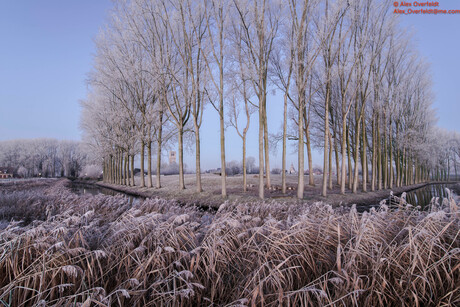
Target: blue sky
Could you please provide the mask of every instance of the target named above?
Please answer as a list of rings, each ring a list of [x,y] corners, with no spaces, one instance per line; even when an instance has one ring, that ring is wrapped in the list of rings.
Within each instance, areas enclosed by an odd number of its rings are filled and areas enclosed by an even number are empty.
[[[79,129],[80,106],[78,102],[86,96],[86,77],[91,68],[93,55],[95,50],[93,39],[105,22],[108,11],[112,5],[111,0],[83,0],[75,1],[53,0],[4,0],[0,5],[0,140],[45,137],[79,140],[81,133]],[[430,62],[434,85],[435,99],[434,103],[439,119],[438,125],[449,130],[459,130],[460,98],[460,15],[400,15],[401,23],[415,32],[415,42],[421,54]],[[208,107],[203,125],[202,140],[202,168],[219,167],[219,146],[218,119],[216,112],[212,107]],[[282,100],[277,96],[269,98],[268,109],[271,125],[268,129],[273,132],[281,128],[282,114]],[[241,160],[241,141],[232,128],[227,127],[227,160]],[[248,141],[248,155],[258,157],[256,116],[252,121]],[[449,0],[441,0],[441,9],[460,9],[460,2]],[[271,158],[271,167],[281,167],[281,152]],[[194,159],[191,153],[187,153],[186,162],[193,170]],[[322,159],[320,153],[314,153],[314,164],[321,164]],[[288,165],[297,161],[295,154],[289,154]]]
[[[78,101],[85,97],[86,87],[85,78],[91,67],[94,50],[93,38],[103,24],[108,10],[112,4],[110,0],[89,0],[81,1],[45,0],[37,1],[27,0],[9,0],[0,2],[0,117],[0,139],[49,137],[61,139],[81,139],[78,125],[80,111]]]
[[[431,69],[435,98],[433,105],[439,119],[437,125],[446,129],[460,131],[460,55],[460,14],[455,15],[404,15],[400,16],[402,25],[414,32],[415,43],[419,50],[420,54],[426,58],[431,64]],[[439,9],[460,9],[460,2],[453,0],[441,0]]]

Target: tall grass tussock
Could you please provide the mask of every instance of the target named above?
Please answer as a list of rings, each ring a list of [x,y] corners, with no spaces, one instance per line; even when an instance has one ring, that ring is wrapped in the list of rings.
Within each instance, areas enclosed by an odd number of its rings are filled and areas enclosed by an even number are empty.
[[[251,203],[224,203],[214,215],[191,206],[180,206],[177,202],[158,199],[149,199],[131,204],[122,196],[75,195],[62,180],[27,184],[18,190],[18,185],[0,185],[0,232],[0,306],[291,306],[460,306],[460,212],[454,199],[434,200],[426,212],[407,206],[391,209],[384,205],[361,214],[354,208],[334,208],[321,202],[310,205],[271,202]]]

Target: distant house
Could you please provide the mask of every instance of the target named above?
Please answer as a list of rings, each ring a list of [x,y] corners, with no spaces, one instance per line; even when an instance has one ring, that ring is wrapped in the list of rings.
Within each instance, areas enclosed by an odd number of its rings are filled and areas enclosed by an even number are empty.
[[[313,169],[313,174],[316,175],[322,175],[323,173],[321,169],[316,167],[314,168]]]
[[[4,179],[13,178],[13,172],[11,168],[5,167],[0,167],[0,179]]]

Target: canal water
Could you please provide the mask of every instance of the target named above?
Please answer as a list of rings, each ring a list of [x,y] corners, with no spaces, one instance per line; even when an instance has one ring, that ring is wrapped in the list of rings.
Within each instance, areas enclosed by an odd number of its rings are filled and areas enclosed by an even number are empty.
[[[442,203],[442,199],[448,197],[448,192],[447,194],[446,187],[450,190],[454,198],[458,196],[453,190],[455,183],[450,184],[429,184],[420,188],[416,189],[406,192],[406,200],[408,204],[415,206],[419,206],[421,210],[427,210],[431,201],[435,197],[439,197],[439,203]],[[377,203],[372,205],[366,204],[358,204],[356,207],[358,212],[362,212],[370,210],[371,207],[377,208],[381,205]],[[394,194],[398,197],[401,197],[402,194]],[[388,203],[389,198],[386,202]]]
[[[143,199],[142,197],[130,195],[122,192],[116,191],[112,189],[107,188],[98,186],[93,184],[77,183],[72,183],[70,189],[75,193],[79,195],[83,195],[88,194],[93,195],[102,194],[106,195],[113,196],[121,195],[125,197],[131,205],[136,203]]]
[[[454,184],[429,184],[425,186],[420,188],[406,193],[406,201],[410,204],[416,206],[420,206],[422,210],[426,209],[430,203],[433,197],[438,197],[440,198],[439,202],[441,203],[443,198],[448,198],[448,194],[446,188],[452,192],[454,197],[457,196],[453,191]]]

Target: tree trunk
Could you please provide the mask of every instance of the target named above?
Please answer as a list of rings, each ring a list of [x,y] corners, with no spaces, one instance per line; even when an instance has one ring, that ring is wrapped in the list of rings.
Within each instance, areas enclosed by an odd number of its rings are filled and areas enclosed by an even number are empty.
[[[346,152],[346,141],[347,137],[346,128],[346,116],[342,116],[342,131],[341,152],[341,156],[342,160],[341,169],[341,184],[340,182],[341,190],[341,194],[345,194],[346,176],[345,162]]]
[[[113,183],[113,159],[112,155],[109,155],[109,158],[107,162],[108,166],[108,181],[109,183]],[[69,172],[70,174],[70,171]]]
[[[400,168],[400,154],[399,149],[398,149],[395,144],[394,148],[395,152],[395,181],[396,187],[399,187],[399,181],[398,183]],[[396,140],[398,140],[399,132],[399,126],[397,122],[396,124]]]
[[[393,159],[392,140],[392,123],[391,118],[390,116],[389,127],[390,131],[389,132],[389,168],[390,166],[389,175],[389,188],[392,189],[393,187],[393,177],[394,173],[393,166]]]
[[[333,134],[329,133],[329,154],[328,161],[329,159],[328,168],[329,172],[328,181],[328,186],[331,191],[332,189],[332,176],[333,178],[332,171],[332,154],[333,148],[332,139],[332,135]]]
[[[355,148],[354,157],[355,163],[353,181],[353,188],[352,192],[357,194],[357,190],[359,183],[359,172],[358,167],[359,163],[358,162],[359,156],[360,150],[359,152],[360,134],[360,121],[358,117],[357,119],[355,129]]]
[[[159,124],[157,130],[158,135],[157,136],[157,151],[156,172],[156,187],[157,189],[161,188],[161,164],[162,144],[162,139],[163,119],[163,111],[164,110],[160,109],[159,114]]]
[[[102,165],[103,169],[103,182],[106,182],[107,165],[107,162],[105,157],[104,156]]]
[[[181,190],[185,189],[184,172],[183,157],[183,127],[180,127],[178,132],[179,144],[179,189],[181,189]]]
[[[127,186],[131,186],[131,178],[129,170],[130,165],[129,162],[129,153],[127,150],[126,155],[126,166],[125,170],[126,178],[126,184]]]
[[[112,155],[110,155],[109,158],[108,163],[107,161],[108,165],[108,182],[111,183],[112,183],[113,174],[112,163]]]
[[[114,184],[117,184],[117,171],[116,156],[116,152],[113,156],[112,163],[112,172],[113,176],[112,181]]]
[[[322,196],[326,197],[327,195],[327,186],[328,164],[328,154],[329,126],[329,116],[330,94],[330,77],[328,73],[327,78],[326,89],[325,110],[324,108],[325,113],[324,126],[325,124],[324,141],[324,154],[323,169],[322,192]]]
[[[148,187],[151,188],[153,187],[152,176],[152,158],[151,160],[152,154],[151,149],[152,145],[152,141],[150,139],[147,144],[147,149],[148,153],[147,160],[148,164],[148,168],[147,173],[148,171]]]
[[[410,163],[410,159],[409,155],[406,150],[405,167],[405,185],[410,185],[411,179],[410,181],[409,167]]]
[[[262,102],[264,98],[264,94],[262,92],[262,96],[260,100],[259,98],[259,198],[264,199],[264,118]]]
[[[365,117],[363,114],[362,119],[362,128],[363,132],[362,139],[362,188],[363,192],[367,192],[367,179],[368,174],[367,157],[367,136],[365,122]]]
[[[375,112],[373,112],[372,119],[372,172],[371,187],[371,191],[375,191],[376,177],[376,138],[375,119]]]
[[[378,184],[378,190],[381,190],[382,188],[382,163],[381,146],[380,129],[380,125],[379,121],[380,115],[377,115],[377,125],[376,123],[377,131],[377,154],[378,174],[377,180]]]
[[[270,170],[269,157],[269,152],[268,131],[267,117],[266,110],[266,100],[265,98],[263,106],[264,114],[264,144],[265,158],[266,178],[266,186],[269,190],[271,186]]]
[[[312,154],[311,149],[311,144],[309,130],[309,126],[307,126],[306,129],[306,137],[307,155],[308,159],[309,175],[309,185],[311,186],[315,186],[313,170]]]
[[[109,170],[108,165],[108,160],[106,156],[103,161],[103,182],[108,182],[108,174]]]
[[[447,181],[449,181],[450,175],[450,160],[448,156],[447,158]]]
[[[112,167],[112,183],[115,184],[116,184],[116,177],[117,179],[116,174],[116,154],[114,154],[112,158],[111,169]]]
[[[303,135],[304,133],[303,125],[304,121],[304,94],[300,92],[299,96],[298,125],[298,180],[297,199],[303,199],[304,189],[304,145]]]
[[[126,187],[128,184],[128,156],[126,153],[126,158],[124,160],[124,170],[123,183]]]
[[[134,153],[131,157],[131,174],[132,182],[132,186],[135,186],[134,168]]]
[[[403,148],[402,157],[401,171],[400,180],[400,186],[406,185],[406,169],[407,159],[407,155],[405,147]]]
[[[221,188],[222,192],[221,193],[222,197],[226,198],[227,196],[226,183],[226,168],[225,147],[225,129],[223,103],[223,97],[221,97],[220,100],[219,110],[220,120],[220,138],[221,160]],[[222,79],[221,82],[222,84]]]
[[[349,128],[347,124],[347,135],[346,139],[347,145],[347,155],[348,161],[347,165],[348,177],[348,189],[351,190],[352,190],[352,168],[351,151],[351,147],[349,135]]]
[[[221,193],[222,197],[227,198],[226,183],[226,170],[225,141],[225,134],[224,111],[224,80],[223,61],[224,57],[223,48],[223,34],[220,30],[219,37],[219,47],[220,45],[219,54],[220,61],[219,64],[219,106],[220,128],[221,166]]]
[[[287,128],[287,101],[288,97],[287,92],[287,90],[284,96],[284,101],[283,122],[283,130],[282,159],[282,193],[285,194],[286,192],[286,148]],[[246,190],[246,186],[245,184],[245,188]]]
[[[120,184],[119,177],[119,173],[120,169],[119,168],[119,154],[117,149],[115,156],[115,184]]]
[[[454,167],[455,177],[455,181],[459,180],[458,179],[457,172],[457,163],[455,155],[454,158]]]
[[[384,189],[387,189],[388,187],[388,152],[387,137],[388,129],[386,125],[387,122],[386,113],[384,113],[384,134],[383,139],[384,149],[384,153],[382,169],[383,169],[383,179]]]
[[[120,172],[119,165],[119,156],[118,149],[115,155],[115,182],[116,184],[120,184],[119,179],[119,170]]]
[[[143,187],[145,187],[145,174],[144,161],[145,149],[145,145],[144,141],[141,141],[141,149],[140,164],[141,172],[140,176],[141,180],[140,186]]]
[[[157,141],[157,151],[156,170],[156,187],[157,189],[161,188],[161,154],[162,138],[161,134],[162,132],[162,128],[159,128],[159,135]]]
[[[243,168],[243,191],[246,192],[247,190],[247,172],[246,167],[247,169],[246,162],[246,132],[244,132],[243,135],[243,162],[242,160]]]
[[[339,155],[338,146],[338,139],[336,138],[335,137],[334,146],[335,159],[336,165],[336,176],[337,184],[339,185],[341,184],[340,167]]]
[[[117,184],[117,154],[115,153],[113,157],[112,163],[113,173],[113,183],[116,184]]]
[[[108,156],[106,162],[106,181],[107,183],[111,183],[111,168],[110,166],[111,160],[110,156]]]
[[[119,152],[119,184],[122,185],[123,185],[123,176],[124,178],[123,169],[123,154],[121,150]]]
[[[196,164],[196,190],[198,193],[202,193],[201,173],[200,152],[200,137],[199,128],[195,123],[195,136]]]

